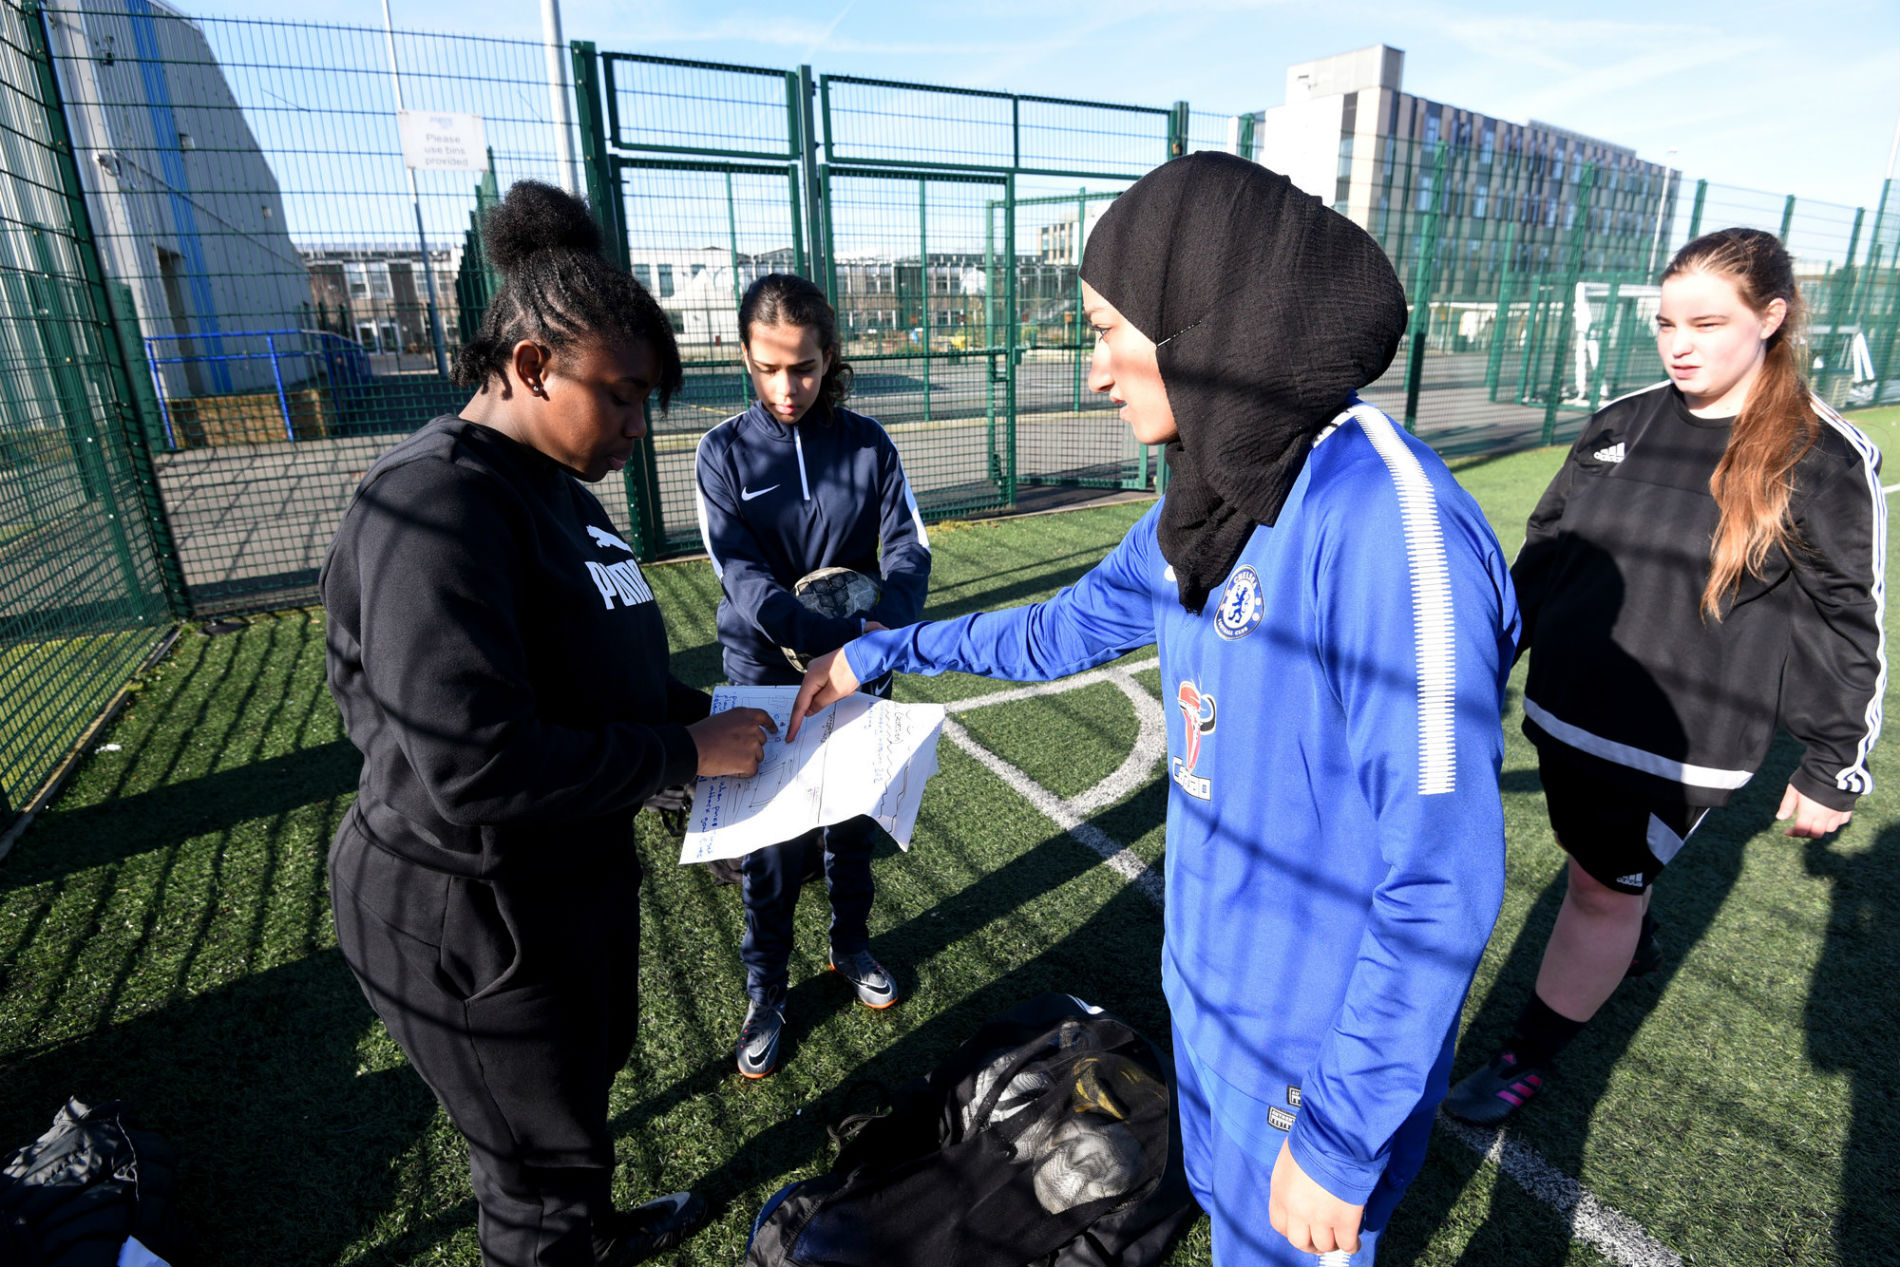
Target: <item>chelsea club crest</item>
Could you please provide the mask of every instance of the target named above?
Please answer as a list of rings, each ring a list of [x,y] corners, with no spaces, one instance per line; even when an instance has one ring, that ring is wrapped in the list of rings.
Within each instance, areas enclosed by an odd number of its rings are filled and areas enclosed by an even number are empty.
[[[1220,636],[1228,640],[1234,640],[1247,636],[1259,626],[1263,617],[1263,601],[1260,580],[1252,566],[1243,566],[1232,574],[1215,615],[1215,627]]]

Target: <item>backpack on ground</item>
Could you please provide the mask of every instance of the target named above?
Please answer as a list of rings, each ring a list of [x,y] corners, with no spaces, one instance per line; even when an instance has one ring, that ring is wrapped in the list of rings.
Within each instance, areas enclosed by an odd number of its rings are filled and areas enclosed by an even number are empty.
[[[131,1126],[132,1109],[123,1101],[110,1101],[92,1108],[73,1098],[56,1115],[52,1127],[35,1142],[15,1151],[0,1164],[0,1248],[9,1267],[115,1267],[129,1237],[164,1259],[183,1249],[186,1238],[170,1197],[177,1160],[175,1150],[161,1135]]]
[[[1119,1019],[1063,994],[1034,997],[988,1023],[932,1072],[901,1089],[889,1114],[848,1120],[837,1134],[863,1123],[844,1143],[831,1172],[781,1189],[756,1220],[745,1261],[748,1267],[1138,1267],[1155,1262],[1194,1210],[1174,1123],[1173,1066],[1164,1052]]]

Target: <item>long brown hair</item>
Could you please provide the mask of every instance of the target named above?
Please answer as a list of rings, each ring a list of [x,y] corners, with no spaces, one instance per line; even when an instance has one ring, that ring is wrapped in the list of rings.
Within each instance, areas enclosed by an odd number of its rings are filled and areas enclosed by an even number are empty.
[[[1788,514],[1793,469],[1818,438],[1819,422],[1813,411],[1799,359],[1804,308],[1787,251],[1773,234],[1758,229],[1726,228],[1696,238],[1675,254],[1662,278],[1700,271],[1727,278],[1750,310],[1763,316],[1775,298],[1788,305],[1783,322],[1767,339],[1762,366],[1735,421],[1709,485],[1720,512],[1710,551],[1710,573],[1700,602],[1703,614],[1721,620],[1723,602],[1737,589],[1744,573],[1760,575],[1771,548],[1791,551],[1796,539]]]

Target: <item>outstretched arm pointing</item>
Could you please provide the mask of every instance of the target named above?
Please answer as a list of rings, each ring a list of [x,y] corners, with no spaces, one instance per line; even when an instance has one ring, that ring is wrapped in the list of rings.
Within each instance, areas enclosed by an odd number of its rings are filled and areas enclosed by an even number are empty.
[[[828,653],[811,662],[790,713],[787,735],[788,741],[796,739],[804,718],[818,712],[858,690],[860,682],[840,650]]]

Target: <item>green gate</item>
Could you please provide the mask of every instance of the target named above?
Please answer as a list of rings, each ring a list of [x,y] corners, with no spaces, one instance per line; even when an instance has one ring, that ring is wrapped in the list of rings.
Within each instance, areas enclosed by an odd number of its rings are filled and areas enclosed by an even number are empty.
[[[579,41],[574,46],[574,67],[592,202],[620,259],[669,313],[685,364],[684,387],[665,416],[656,416],[639,458],[625,470],[630,539],[645,558],[698,549],[694,465],[695,446],[706,430],[747,407],[752,393],[739,358],[736,311],[745,287],[770,271],[810,275],[801,139],[805,134],[798,72],[610,52]]]
[[[905,305],[894,339],[871,353],[895,358],[921,387],[920,402],[900,425],[924,424],[933,440],[912,439],[921,456],[906,465],[940,515],[1015,503],[1021,487],[1042,484],[1110,488],[1146,488],[1153,465],[1108,402],[1085,388],[1093,340],[1081,313],[1079,265],[1088,230],[1105,205],[1141,175],[1187,149],[1185,102],[1163,109],[827,74],[818,81],[827,186],[828,268],[833,301],[845,308],[864,304],[862,279],[887,261]],[[991,457],[987,480],[972,479],[978,420]],[[922,289],[903,294],[907,278]]]
[[[895,439],[922,512],[933,519],[1010,506],[1026,484],[1146,489],[1157,470],[1149,450],[1134,443],[1110,404],[1085,388],[1093,340],[1081,315],[1079,263],[1086,234],[1106,203],[1157,164],[1188,149],[1186,103],[1159,109],[907,83],[612,52],[575,42],[574,70],[591,200],[622,260],[670,313],[687,366],[686,389],[626,473],[629,537],[647,558],[697,547],[692,459],[699,436],[751,400],[738,357],[736,307],[747,283],[768,271],[796,271],[823,284],[838,314],[843,352],[856,371],[852,406],[879,419]]]
[[[1008,184],[1000,175],[829,165],[822,167],[826,211],[826,285],[843,327],[848,358],[856,371],[853,406],[880,419],[899,446],[909,482],[925,516],[939,518],[1007,505],[1014,501],[1015,451],[1010,425],[1015,377],[1009,352],[1008,297],[992,288],[985,255],[1008,254],[1013,240],[1006,224],[985,243],[985,209]]]

